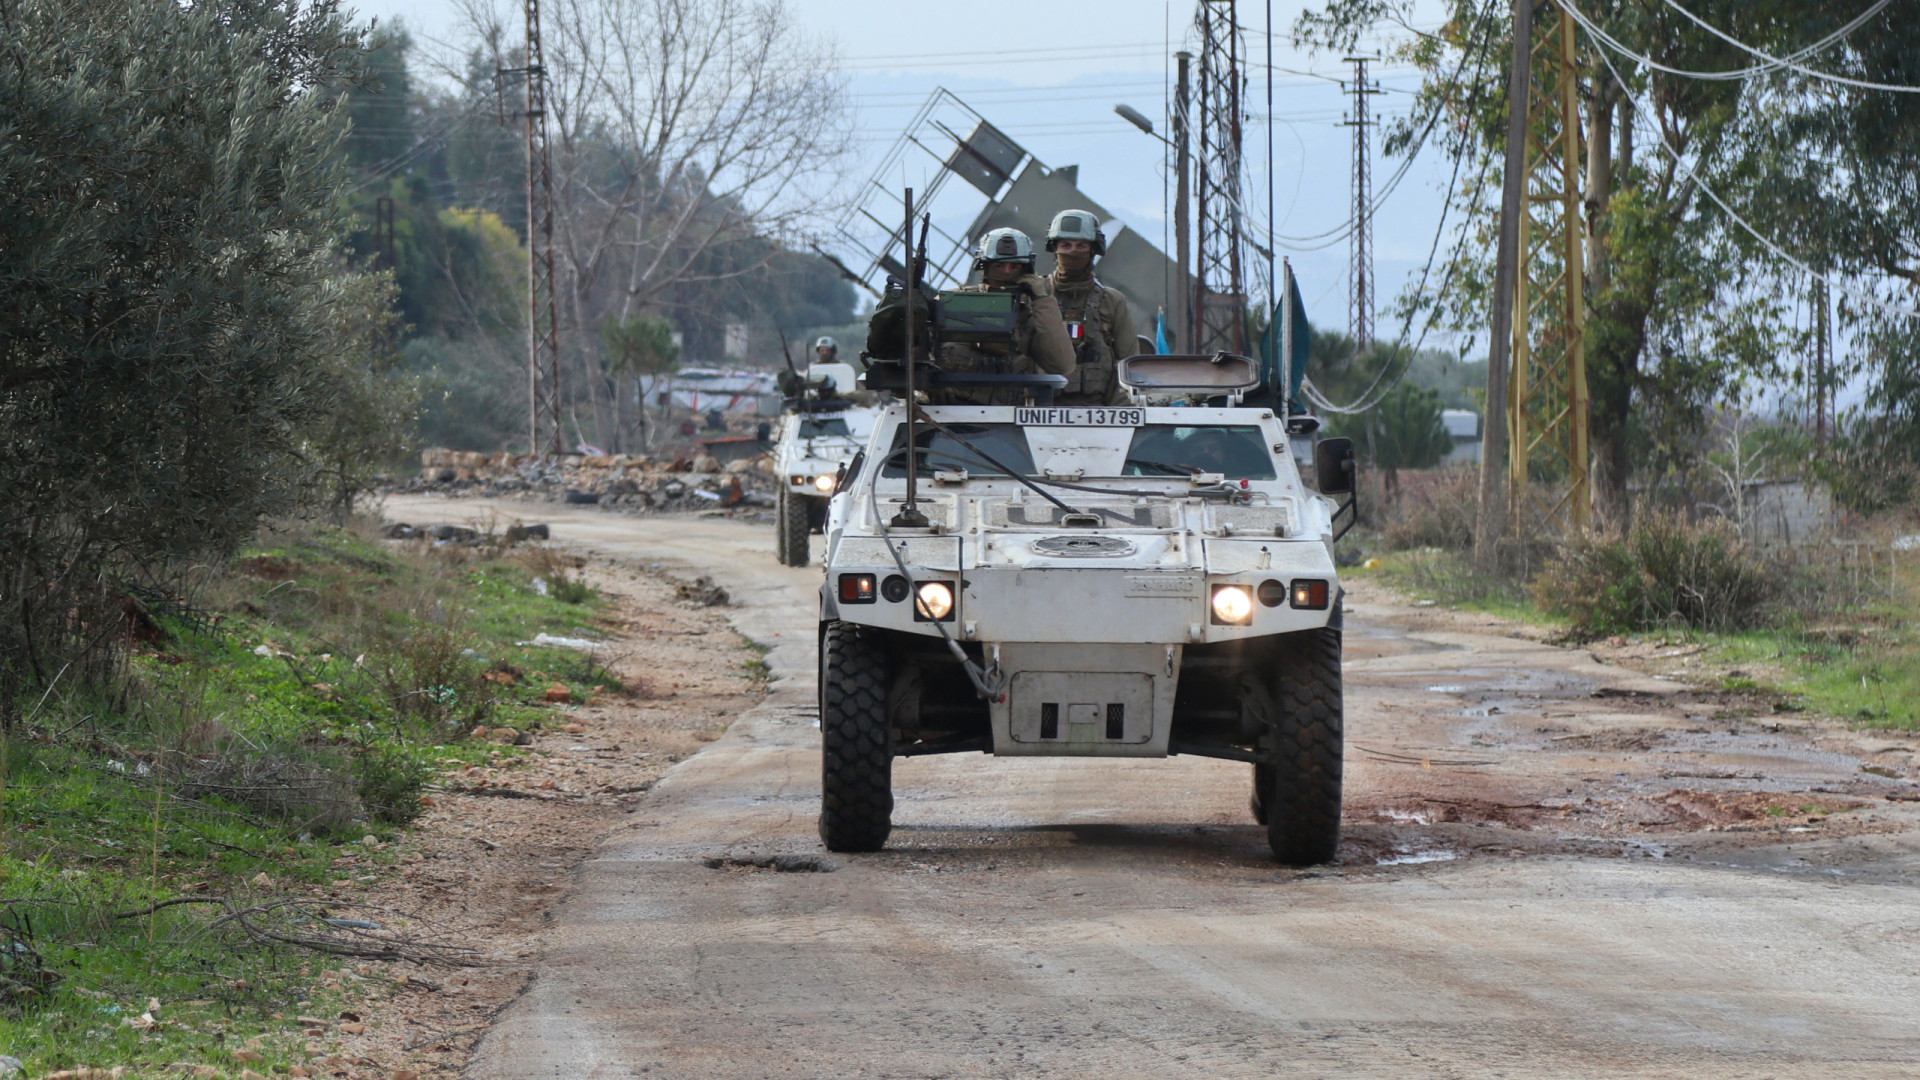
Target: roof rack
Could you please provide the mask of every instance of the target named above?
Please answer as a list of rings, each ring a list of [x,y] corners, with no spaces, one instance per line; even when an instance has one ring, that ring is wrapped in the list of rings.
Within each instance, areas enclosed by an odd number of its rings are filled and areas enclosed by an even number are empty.
[[[1260,384],[1259,368],[1252,358],[1243,355],[1220,352],[1209,355],[1170,354],[1142,354],[1122,359],[1119,364],[1119,377],[1122,383],[1141,396],[1162,399],[1226,397],[1235,404],[1242,395]]]

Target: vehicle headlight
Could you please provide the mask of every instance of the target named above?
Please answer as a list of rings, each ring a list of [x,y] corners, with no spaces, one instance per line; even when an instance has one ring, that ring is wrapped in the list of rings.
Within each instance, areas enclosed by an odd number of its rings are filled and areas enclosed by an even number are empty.
[[[836,485],[836,480],[834,474],[821,474],[815,478],[814,485],[821,493],[829,493],[833,491]]]
[[[1252,595],[1247,588],[1237,585],[1216,585],[1212,591],[1211,604],[1214,622],[1229,625],[1250,625],[1253,605]]]
[[[953,593],[951,587],[943,582],[925,582],[920,584],[916,590],[916,612],[921,618],[936,621],[944,621],[951,616],[953,609]]]

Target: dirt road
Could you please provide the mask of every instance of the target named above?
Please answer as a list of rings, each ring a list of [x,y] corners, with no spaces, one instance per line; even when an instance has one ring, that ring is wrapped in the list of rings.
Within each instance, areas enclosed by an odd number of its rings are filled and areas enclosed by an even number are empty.
[[[1246,810],[1247,767],[1203,759],[1106,763],[948,755],[896,764],[896,832],[884,854],[819,859],[820,872],[778,872],[709,861],[817,853],[818,738],[813,717],[815,570],[776,566],[771,529],[723,520],[640,518],[505,502],[499,512],[553,523],[556,541],[716,578],[732,592],[736,627],[770,649],[775,691],[703,752],[674,768],[576,877],[543,937],[537,978],[488,1034],[469,1073],[477,1078],[604,1077],[1920,1077],[1920,804],[1912,803],[1915,742],[1823,730],[1518,636],[1490,621],[1408,608],[1362,592],[1349,605],[1347,647],[1349,769],[1346,833],[1340,864],[1301,872],[1274,867]],[[387,515],[416,523],[472,519],[477,501],[393,499]]]

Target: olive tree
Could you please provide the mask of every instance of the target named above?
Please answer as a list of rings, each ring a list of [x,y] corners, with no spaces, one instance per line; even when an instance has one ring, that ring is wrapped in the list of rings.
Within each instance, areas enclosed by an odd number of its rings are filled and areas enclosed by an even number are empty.
[[[115,632],[125,594],[116,583],[149,575],[170,560],[226,550],[253,533],[263,515],[291,508],[308,485],[311,426],[330,407],[327,372],[343,360],[333,309],[340,270],[328,247],[340,224],[337,86],[353,73],[359,37],[331,4],[278,0],[9,0],[0,10],[0,397],[0,702],[27,680],[47,682]]]

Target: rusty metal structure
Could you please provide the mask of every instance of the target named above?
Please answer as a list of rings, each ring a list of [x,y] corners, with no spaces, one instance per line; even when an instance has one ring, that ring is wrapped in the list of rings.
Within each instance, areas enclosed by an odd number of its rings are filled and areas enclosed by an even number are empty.
[[[1242,354],[1249,353],[1247,310],[1249,301],[1243,254],[1246,225],[1242,195],[1245,50],[1233,0],[1199,0],[1194,26],[1200,45],[1196,102],[1199,113],[1191,127],[1198,138],[1195,191],[1197,208],[1196,262],[1191,311],[1195,324],[1194,351],[1204,353],[1220,351]]]
[[[1343,123],[1353,130],[1352,193],[1349,282],[1349,332],[1359,353],[1364,355],[1374,341],[1373,323],[1375,308],[1371,219],[1373,208],[1370,161],[1371,151],[1369,129],[1372,124],[1368,99],[1383,92],[1376,82],[1368,80],[1367,65],[1375,57],[1351,56],[1346,58],[1354,67],[1353,81],[1345,89],[1354,96],[1353,108]]]
[[[1512,532],[1520,539],[1541,538],[1587,529],[1590,517],[1589,399],[1584,350],[1585,223],[1582,214],[1582,135],[1575,21],[1552,0],[1545,0],[1533,13],[1522,207],[1519,222],[1507,408],[1509,508]]]
[[[518,112],[524,123],[526,158],[526,239],[528,258],[526,327],[529,400],[529,451],[537,456],[552,457],[563,453],[560,342],[555,275],[553,189],[547,125],[546,74],[544,65],[539,0],[524,0],[525,38],[525,67],[497,69],[495,77],[500,120],[504,124],[512,117],[505,102],[511,81],[517,77],[524,85],[524,108]]]

